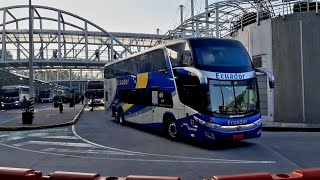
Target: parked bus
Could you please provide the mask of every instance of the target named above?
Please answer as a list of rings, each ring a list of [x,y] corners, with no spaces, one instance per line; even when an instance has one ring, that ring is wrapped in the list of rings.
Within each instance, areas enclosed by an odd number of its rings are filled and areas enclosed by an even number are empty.
[[[88,103],[91,104],[92,99],[94,100],[93,104],[96,105],[104,105],[104,82],[102,81],[88,81],[87,86],[86,96],[88,100]]]
[[[11,86],[3,86],[1,89],[1,99],[0,97],[1,104],[1,108],[21,108],[23,104],[23,97],[26,97],[26,100],[29,101],[29,87],[27,86],[13,85]]]
[[[132,55],[119,61],[108,63],[105,67],[104,75],[105,79],[105,107],[112,110],[117,122],[123,124],[127,122],[135,123],[165,132],[170,139],[181,137],[191,138],[201,142],[221,140],[237,140],[260,137],[262,125],[259,104],[258,88],[256,76],[257,71],[268,75],[270,88],[273,88],[274,82],[273,75],[264,69],[254,69],[247,51],[241,43],[236,40],[208,38],[194,38],[170,41],[152,48],[146,51]]]
[[[53,100],[54,95],[52,90],[50,89],[46,89],[48,90],[43,90],[39,92],[39,102],[43,103],[46,102],[52,102]]]

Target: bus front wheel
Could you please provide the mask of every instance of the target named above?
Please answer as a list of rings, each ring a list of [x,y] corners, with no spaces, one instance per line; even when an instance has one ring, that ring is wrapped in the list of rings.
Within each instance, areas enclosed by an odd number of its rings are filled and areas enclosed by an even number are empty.
[[[172,140],[177,140],[178,136],[177,126],[176,125],[173,119],[172,118],[168,118],[166,122],[167,122],[166,125],[166,133],[169,139]]]

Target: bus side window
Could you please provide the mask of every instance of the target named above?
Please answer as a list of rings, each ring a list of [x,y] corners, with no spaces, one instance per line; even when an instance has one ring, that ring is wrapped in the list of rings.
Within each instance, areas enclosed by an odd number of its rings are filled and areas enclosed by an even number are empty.
[[[186,42],[177,44],[167,46],[167,52],[171,62],[173,68],[176,67],[188,67],[193,66],[193,63],[191,53],[189,46]]]
[[[167,71],[165,58],[164,54],[163,49],[157,49],[159,50],[152,51],[150,55],[151,55],[150,60],[151,58],[153,62],[152,63],[152,67],[151,71],[154,72],[161,72],[166,73]]]

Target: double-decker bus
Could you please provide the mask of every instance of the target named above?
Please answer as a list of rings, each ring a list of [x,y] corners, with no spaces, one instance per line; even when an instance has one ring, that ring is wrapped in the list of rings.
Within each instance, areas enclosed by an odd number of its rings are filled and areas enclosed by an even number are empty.
[[[170,41],[118,61],[107,64],[104,71],[106,107],[112,110],[117,122],[124,124],[128,122],[135,123],[165,132],[170,139],[175,139],[180,136],[194,139],[198,141],[235,140],[260,137],[262,125],[259,104],[259,96],[256,72],[264,73],[268,76],[270,88],[274,86],[274,76],[264,69],[254,69],[249,56],[243,45],[238,41],[226,39],[204,38],[190,38]]]
[[[87,86],[86,96],[88,100],[88,102],[90,105],[93,98],[93,104],[96,105],[104,105],[104,82],[102,81],[97,80],[95,81],[88,81]]]
[[[28,86],[12,85],[10,86],[3,86],[1,89],[1,99],[0,97],[1,104],[1,108],[21,108],[23,104],[23,102],[24,96],[28,102],[29,100],[29,88]]]

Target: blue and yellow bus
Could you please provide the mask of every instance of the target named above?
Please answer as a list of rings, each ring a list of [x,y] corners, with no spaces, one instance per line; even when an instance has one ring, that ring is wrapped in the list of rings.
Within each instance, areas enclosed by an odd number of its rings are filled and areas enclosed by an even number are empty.
[[[128,122],[139,124],[146,127],[155,129],[165,132],[170,139],[181,137],[191,138],[201,142],[221,140],[236,140],[260,137],[262,125],[259,104],[258,88],[256,76],[256,71],[268,74],[270,87],[273,88],[274,80],[273,75],[264,69],[254,69],[247,51],[241,43],[235,40],[208,38],[191,38],[170,41],[118,61],[107,64],[104,72],[105,82],[105,107],[112,110],[117,122],[124,124]]]

